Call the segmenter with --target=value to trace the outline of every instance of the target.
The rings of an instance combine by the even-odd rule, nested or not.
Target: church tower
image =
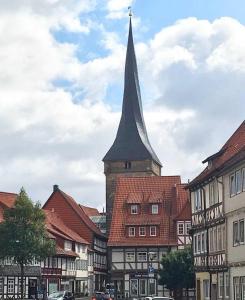
[[[139,84],[137,66],[133,40],[131,19],[130,17],[128,40],[126,57],[124,81],[124,92],[121,118],[115,140],[113,144],[103,159],[104,165],[104,171],[106,178],[106,202],[107,224],[107,232],[109,233],[116,183],[117,177],[128,176],[134,177],[153,176],[161,176],[161,163],[150,144],[147,133],[143,116],[140,88]]]

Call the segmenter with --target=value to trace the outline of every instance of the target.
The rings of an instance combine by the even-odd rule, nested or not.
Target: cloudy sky
[[[193,178],[203,167],[201,161],[211,154],[217,151],[244,119],[245,103],[245,0],[153,0],[10,0],[0,0],[0,185],[0,191],[17,192],[23,185],[34,201],[45,202],[52,191],[53,184],[58,184],[62,190],[73,196],[78,202],[102,208],[105,200],[105,182],[102,159],[114,140],[119,120],[122,100],[124,63],[128,28],[128,5],[133,7],[133,28],[146,125],[151,142],[163,165],[162,175],[181,174],[183,182]]]

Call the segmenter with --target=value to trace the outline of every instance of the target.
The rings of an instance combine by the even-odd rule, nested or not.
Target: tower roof
[[[103,159],[103,161],[116,161],[121,160],[125,161],[138,160],[144,160],[149,159],[154,160],[157,164],[161,166],[161,164],[158,158],[150,144],[147,133],[143,115],[141,97],[138,75],[137,65],[134,47],[131,19],[130,17],[128,40],[125,66],[124,89],[122,112],[121,118],[115,141]]]

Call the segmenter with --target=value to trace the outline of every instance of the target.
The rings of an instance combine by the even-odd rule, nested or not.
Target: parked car
[[[174,300],[174,299],[170,297],[160,296],[155,296],[153,297],[149,296],[144,298],[146,299],[144,300]]]
[[[49,296],[48,294],[48,300],[75,300],[74,296],[73,295],[70,291],[58,291],[53,293],[52,292]]]
[[[97,291],[97,293],[96,291],[92,297],[92,300],[112,300],[112,299],[109,293],[107,292],[101,292]]]

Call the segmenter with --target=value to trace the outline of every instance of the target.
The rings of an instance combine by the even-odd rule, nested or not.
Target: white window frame
[[[218,276],[218,294],[219,298],[223,298],[224,294],[225,287],[224,284],[224,278],[225,280],[224,275],[224,273],[219,273]]]
[[[146,296],[147,294],[147,279],[139,279],[139,295],[142,296]],[[141,284],[143,281],[145,285],[145,293],[140,293],[142,292],[141,287],[142,287]]]
[[[126,262],[134,262],[135,260],[135,252],[133,251],[127,251],[126,254]]]
[[[199,232],[197,235],[197,253],[200,253],[201,251],[201,235]]]
[[[185,229],[184,222],[179,222],[177,223],[178,231],[178,235],[184,235],[185,233]],[[182,227],[182,230],[179,229]]]
[[[201,189],[197,189],[194,193],[195,207],[195,211],[200,211],[202,208],[202,196]]]
[[[204,253],[205,251],[205,232],[201,232],[201,253]]]
[[[143,251],[139,251],[141,252],[137,252],[137,261],[140,262],[146,262],[147,260],[147,252]]]
[[[245,168],[242,168],[242,191],[245,191]]]
[[[240,194],[241,193],[243,189],[242,184],[243,183],[242,176],[242,170],[240,169],[236,171],[235,174],[235,180],[236,194]],[[240,178],[240,182],[239,184],[238,179],[239,178]],[[239,177],[238,176],[239,174]]]
[[[130,207],[131,214],[138,214],[139,212],[139,208],[137,204],[132,204]]]
[[[239,244],[239,221],[234,221],[233,224],[233,246],[238,246]],[[237,230],[235,233],[235,229],[237,228]]]
[[[230,174],[230,197],[232,197],[236,195],[236,180],[235,173],[231,173],[233,174]]]
[[[138,296],[138,279],[130,279],[130,295],[133,296]],[[135,285],[136,287],[136,293],[132,293],[132,284],[133,282],[137,284]]]
[[[210,284],[209,280],[205,279],[204,281],[203,279],[203,291],[204,299],[210,299]]]
[[[158,214],[159,212],[159,205],[157,204],[152,204],[151,207],[151,213],[154,214]]]
[[[244,233],[244,219],[240,219],[239,222],[239,244],[244,244],[244,238],[245,240]],[[241,224],[242,222],[242,226]],[[243,231],[242,229],[243,227]]]
[[[73,250],[72,249],[72,242],[67,240],[65,240],[64,245],[64,250],[69,251]]]
[[[150,236],[157,236],[157,230],[156,226],[150,226]],[[154,229],[154,232],[152,232],[152,229]]]
[[[139,229],[139,236],[146,236],[146,227],[144,226],[140,226]],[[141,231],[142,230],[144,231]]]
[[[129,227],[128,231],[129,229],[129,237],[135,237],[135,230],[136,232],[135,227],[131,227],[133,226]],[[131,232],[131,230],[132,230],[132,231]]]
[[[7,283],[7,290],[8,294],[14,294],[15,288],[15,280],[11,278],[8,278]]]
[[[215,204],[215,185],[213,180],[209,185],[209,206],[211,206]]]

